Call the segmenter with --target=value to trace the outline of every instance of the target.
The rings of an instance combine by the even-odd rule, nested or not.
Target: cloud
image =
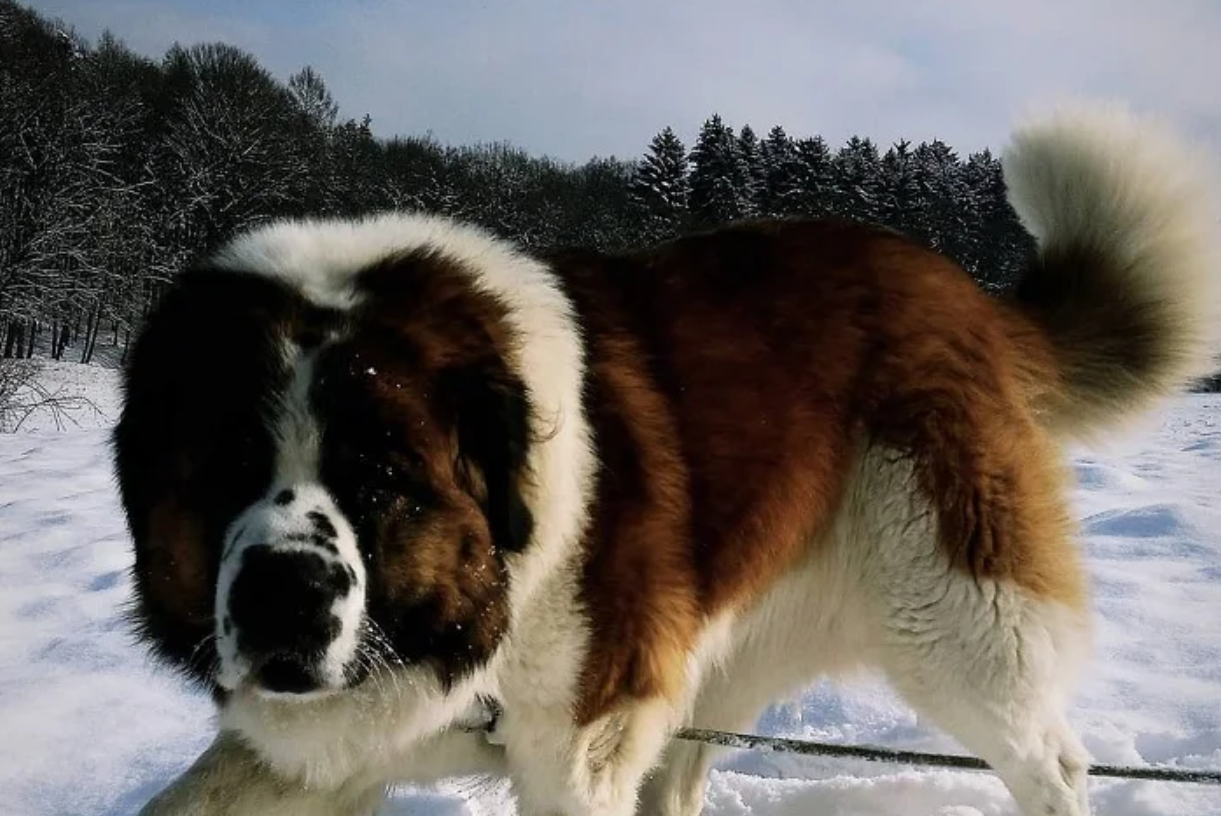
[[[885,144],[898,138],[942,138],[963,152],[1002,144],[1010,123],[1032,100],[1071,94],[1116,95],[1169,116],[1190,132],[1221,148],[1221,100],[1213,86],[1221,71],[1221,5],[1212,0],[1156,4],[1141,0],[1025,0],[1021,3],[979,3],[973,0],[915,3],[856,0],[852,4],[790,0],[709,0],[589,2],[450,0],[443,4],[396,0],[305,0],[258,4],[233,0],[41,0],[35,7],[66,19],[90,37],[107,25],[137,50],[159,55],[174,41],[224,40],[250,51],[281,78],[308,62],[320,70],[347,115],[371,114],[379,134],[431,132],[447,143],[507,140],[537,152],[580,161],[596,154],[638,155],[655,132],[670,124],[690,142],[704,118],[716,111],[736,127],[748,123],[761,132],[778,123],[795,136],[821,133],[835,145],[857,132]]]

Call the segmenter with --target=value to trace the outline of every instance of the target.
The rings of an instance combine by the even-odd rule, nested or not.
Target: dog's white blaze
[[[274,427],[276,449],[274,468],[276,482],[284,484],[310,484],[318,481],[321,435],[320,423],[310,404],[309,395],[314,376],[314,365],[319,349],[302,350],[291,342],[285,342],[284,359],[291,373],[287,389],[280,397]]]

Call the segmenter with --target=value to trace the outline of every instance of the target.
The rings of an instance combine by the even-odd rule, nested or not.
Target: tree
[[[305,211],[323,214],[335,214],[342,210],[344,178],[343,171],[335,162],[338,109],[322,77],[309,65],[289,77],[287,88],[297,119],[294,124],[292,138],[301,160],[308,169],[307,180],[302,189],[300,203]]]
[[[1023,270],[1029,257],[1035,250],[1034,239],[1021,224],[1008,200],[1001,162],[988,150],[970,154],[963,170],[963,177],[969,208],[966,214],[970,243],[964,250],[964,266],[989,290],[1000,290],[1014,282]]]
[[[900,140],[891,146],[881,160],[881,176],[882,186],[879,213],[880,222],[891,228],[910,235],[918,235],[920,227],[919,210],[922,198],[909,140]]]
[[[758,210],[761,215],[770,217],[783,216],[799,212],[802,186],[802,164],[795,145],[781,126],[774,126],[760,145],[760,160],[762,167],[762,183],[758,197]]]
[[[637,163],[611,159],[594,159],[577,169],[566,186],[568,197],[562,210],[564,214],[557,239],[558,244],[588,246],[608,251],[624,250],[643,242],[654,242],[658,237],[647,234],[632,217],[634,206],[629,189],[637,168]],[[686,214],[685,209],[677,212],[680,219],[675,225],[676,231],[681,229]]]
[[[832,164],[833,187],[834,191],[833,208],[837,214],[864,222],[877,223],[880,219],[880,200],[882,196],[882,182],[880,162],[876,146],[870,139],[852,136],[837,154]]]
[[[805,215],[822,215],[832,211],[834,193],[830,152],[824,140],[820,137],[799,139],[795,144],[796,166],[798,177],[796,201],[797,205],[796,212]]]
[[[206,44],[187,48],[175,47],[167,57],[165,69],[171,92],[165,149],[170,177],[179,186],[178,211],[172,220],[182,228],[181,238],[190,245],[211,247],[237,230],[274,215],[300,212],[310,178],[308,156],[292,138],[298,114],[291,96],[251,56],[224,44]]]
[[[743,176],[742,205],[744,216],[756,216],[759,212],[759,202],[766,184],[765,170],[762,159],[760,142],[750,125],[743,125],[738,137],[738,146]]]
[[[326,133],[336,127],[339,108],[321,76],[311,66],[307,66],[288,78],[288,89],[295,106],[317,132]]]
[[[967,227],[965,216],[966,206],[966,190],[958,157],[950,147],[940,140],[920,144],[913,153],[916,183],[919,195],[914,214],[915,235],[933,247],[957,259],[962,258]]]
[[[714,115],[703,124],[691,155],[690,208],[694,223],[701,228],[720,225],[746,217],[750,209],[748,170],[733,130],[724,123],[719,115]]]
[[[681,232],[688,220],[688,200],[690,192],[687,152],[681,140],[669,126],[651,140],[648,153],[636,167],[629,183],[631,205],[640,219],[641,231],[647,240],[659,240],[675,236]]]
[[[136,119],[131,101],[108,81],[116,48],[108,37],[97,51],[90,51],[75,33],[44,21],[10,4],[0,7],[0,55],[0,98],[13,113],[0,127],[0,299],[4,357],[28,356],[41,323],[88,313],[95,323],[106,289],[115,244],[112,226],[117,213],[132,196],[132,185],[121,173],[122,144]]]

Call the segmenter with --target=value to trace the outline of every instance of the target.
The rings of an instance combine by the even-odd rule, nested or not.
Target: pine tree
[[[797,213],[800,207],[801,175],[801,164],[794,144],[781,126],[774,126],[760,145],[760,155],[763,168],[763,183],[759,197],[759,211],[762,215],[774,217]]]
[[[882,195],[879,204],[879,216],[881,223],[891,228],[910,235],[918,235],[920,192],[915,165],[909,141],[901,140],[893,145],[882,158],[881,169]]]
[[[760,143],[755,133],[749,125],[744,125],[738,137],[738,148],[744,174],[743,208],[745,216],[752,217],[760,212],[760,199],[766,182]]]
[[[961,202],[964,233],[958,243],[959,258],[964,267],[978,279],[989,278],[995,273],[1001,247],[987,244],[988,233],[995,218],[995,200],[991,165],[993,161],[991,153],[986,151],[970,154],[960,168],[964,198]]]
[[[916,212],[915,235],[931,246],[957,260],[963,257],[966,228],[965,186],[958,157],[950,147],[940,140],[919,144],[913,153],[919,197]]]
[[[876,223],[880,217],[879,201],[882,194],[881,167],[877,149],[873,142],[867,138],[853,136],[836,155],[832,167],[834,179],[835,198],[834,209],[839,215],[863,222]]]
[[[823,215],[832,212],[833,196],[832,155],[823,138],[817,137],[799,139],[795,144],[797,178],[795,199],[796,203],[795,213],[806,215]]]
[[[643,236],[650,241],[673,237],[681,232],[688,219],[689,178],[687,152],[681,140],[670,127],[667,127],[650,142],[648,153],[635,169],[630,182],[630,192],[632,207],[639,215]]]
[[[996,290],[1004,288],[1013,282],[1025,267],[1035,247],[1033,238],[1021,224],[1008,200],[1001,162],[986,149],[969,156],[963,171],[969,206],[966,218],[971,239],[965,264],[985,288]]]
[[[748,213],[748,176],[736,136],[731,128],[724,123],[718,114],[704,122],[690,157],[692,168],[691,173],[689,205],[694,224],[701,227],[716,226],[743,218]]]

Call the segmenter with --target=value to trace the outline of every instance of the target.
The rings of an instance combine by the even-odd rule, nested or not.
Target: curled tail
[[[1015,339],[1025,348],[1035,403],[1048,425],[1059,432],[1086,438],[1152,408],[1160,399],[1221,368],[1216,342],[1221,314],[1221,257],[1213,250],[1221,227],[1211,201],[1207,162],[1157,122],[1138,118],[1120,106],[1077,105],[1037,118],[1019,127],[1002,159],[1011,204],[1038,243],[1038,253],[1010,298],[1022,324]]]

